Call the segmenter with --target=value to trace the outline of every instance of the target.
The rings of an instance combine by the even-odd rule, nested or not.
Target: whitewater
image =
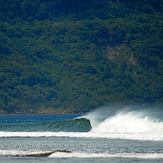
[[[70,132],[65,132],[60,129],[59,131],[55,132],[46,130],[44,131],[27,131],[29,132],[24,131],[18,132],[20,131],[0,131],[0,137],[70,137],[91,138],[101,138],[122,139],[141,140],[162,141],[163,139],[163,122],[160,120],[150,117],[142,112],[123,110],[107,116],[99,115],[99,110],[88,114],[87,115],[75,118],[76,120],[82,119],[89,120],[91,125],[91,129],[89,131],[85,132],[71,132],[71,130],[68,131]],[[86,125],[88,124],[83,124],[80,121],[80,126],[82,125]],[[75,126],[76,124],[79,121],[75,121]],[[70,121],[68,121],[64,123],[68,123]]]

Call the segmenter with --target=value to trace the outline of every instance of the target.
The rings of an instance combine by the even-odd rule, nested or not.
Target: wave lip
[[[91,125],[89,120],[84,118],[80,118],[76,119],[72,119],[60,121],[48,122],[25,122],[19,123],[21,122],[15,123],[1,123],[0,127],[0,131],[15,132],[38,132],[42,131],[47,132],[45,131],[56,132],[62,131],[67,132],[86,132],[91,130]]]

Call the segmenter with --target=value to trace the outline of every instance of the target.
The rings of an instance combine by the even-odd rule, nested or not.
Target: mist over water
[[[121,109],[119,109],[119,107],[114,106],[112,110],[106,107],[102,108],[99,109],[85,116],[86,118],[90,119],[92,126],[92,128],[91,132],[111,133],[138,133],[157,132],[162,132],[163,130],[163,122],[161,119],[162,110],[157,109],[157,112],[154,113],[153,110],[148,109],[144,109],[140,110],[140,107],[137,111],[134,105],[133,109],[132,106],[125,107]],[[156,117],[157,113],[160,116]]]
[[[160,122],[156,120],[153,120],[153,119],[146,116],[144,117],[139,115],[139,114],[132,112],[121,112],[113,116],[108,118],[102,122],[96,127],[92,129],[92,132],[110,133],[143,133],[152,132],[163,131],[163,122]]]
[[[12,131],[6,131],[0,130],[0,137],[72,137],[95,138],[104,138],[121,139],[144,140],[163,141],[163,121],[162,117],[163,113],[161,108],[152,108],[141,106],[126,106],[114,105],[112,106],[99,108],[91,112],[86,115],[75,118],[71,120],[65,120],[59,123],[53,122],[47,125],[40,124],[39,130],[33,130],[39,126],[29,128],[27,131],[20,131],[16,128]],[[31,125],[34,126],[35,124]]]
[[[105,107],[95,110],[91,115],[91,113],[85,116],[86,118],[90,119],[92,125],[92,129],[89,133],[95,135],[99,137],[114,138],[128,139],[149,140],[163,140],[162,131],[163,133],[163,121],[161,116],[163,112],[160,108],[144,108],[141,106],[128,106],[126,107],[114,106],[113,107],[109,107],[109,108]],[[102,121],[99,120],[101,119]]]

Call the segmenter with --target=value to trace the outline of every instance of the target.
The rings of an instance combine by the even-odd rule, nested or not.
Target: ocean
[[[74,163],[78,162],[91,163],[124,163],[144,163],[149,162],[154,163],[163,162],[163,123],[161,111],[156,110],[152,113],[148,111],[132,110],[126,108],[120,111],[109,111],[105,108],[96,110],[85,115],[72,114],[58,115],[0,115],[0,162],[4,163],[30,163],[28,162],[37,163],[43,162],[52,163]]]

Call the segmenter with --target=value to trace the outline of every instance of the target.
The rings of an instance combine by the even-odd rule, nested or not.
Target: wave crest
[[[89,120],[84,118],[79,118],[81,119],[74,119],[61,121],[53,122],[29,122],[19,123],[21,122],[15,123],[5,123],[0,125],[0,131],[13,132],[36,132],[40,131],[41,132],[45,131],[50,132],[58,132],[62,131],[67,132],[87,132],[91,130],[91,125]]]
[[[156,120],[150,119],[149,117],[145,116],[145,117],[134,112],[130,112],[124,113],[126,112],[121,112],[109,118],[108,118],[102,122],[96,127],[91,130],[91,132],[104,133],[145,133],[162,132],[163,130],[163,122],[160,122]]]

